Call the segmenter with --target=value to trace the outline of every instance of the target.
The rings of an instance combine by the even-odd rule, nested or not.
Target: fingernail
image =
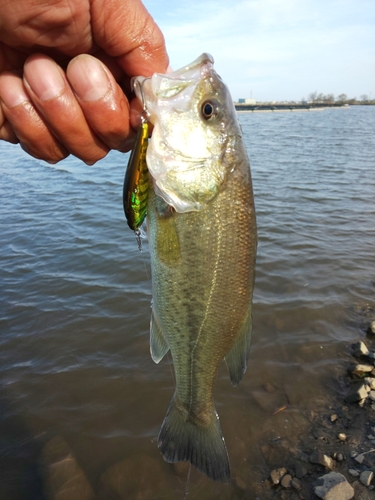
[[[0,93],[2,101],[8,109],[15,107],[22,103],[29,101],[29,98],[25,90],[23,85],[22,80],[19,76],[9,73],[3,73],[1,77],[1,89]]]
[[[61,68],[51,59],[46,56],[38,56],[26,61],[24,69],[24,79],[36,96],[43,101],[48,101],[58,96],[66,87],[66,82]]]
[[[101,62],[95,58],[89,55],[81,55],[72,60],[68,65],[67,76],[77,96],[84,101],[96,101],[103,98],[107,94],[111,87],[111,84],[108,76]]]

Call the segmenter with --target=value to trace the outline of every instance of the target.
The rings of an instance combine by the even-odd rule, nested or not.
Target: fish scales
[[[159,362],[170,348],[176,377],[176,389],[160,432],[158,443],[166,462],[188,461],[212,479],[225,482],[230,478],[229,461],[214,403],[213,392],[219,364],[226,358],[233,386],[239,383],[246,368],[251,332],[251,312],[257,236],[250,168],[233,104],[228,91],[212,67],[213,58],[204,54],[190,65],[169,75],[155,75],[151,81],[142,81],[143,89],[145,104],[155,127],[147,155],[148,168],[151,173],[147,217],[153,284],[153,302],[151,326],[151,353],[155,362]],[[183,119],[193,122],[181,138],[173,132],[184,129]],[[211,110],[217,106],[217,120],[212,119]],[[169,115],[167,106],[171,100],[173,106]],[[192,88],[188,88],[194,78],[198,80]],[[198,143],[203,133],[204,141]]]

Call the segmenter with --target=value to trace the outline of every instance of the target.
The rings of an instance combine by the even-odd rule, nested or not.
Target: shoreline
[[[264,104],[254,105],[238,103],[234,103],[236,111],[239,113],[267,112],[297,112],[322,111],[328,108],[350,109],[350,105],[331,105],[327,104],[321,105],[294,104]]]

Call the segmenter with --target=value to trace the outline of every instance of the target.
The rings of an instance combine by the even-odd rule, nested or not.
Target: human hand
[[[126,152],[131,149],[134,138],[132,126],[136,127],[140,109],[138,104],[129,105],[130,94],[130,77],[140,75],[149,76],[155,72],[166,72],[168,61],[163,35],[140,0],[12,0],[0,0],[0,139],[21,144],[22,148],[34,157],[54,163],[72,154],[90,164],[94,163],[105,156],[111,148]]]

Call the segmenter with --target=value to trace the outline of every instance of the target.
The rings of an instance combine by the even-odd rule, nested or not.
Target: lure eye
[[[207,120],[209,120],[216,116],[217,112],[217,108],[213,102],[211,101],[204,101],[201,106],[201,110],[203,118]]]

